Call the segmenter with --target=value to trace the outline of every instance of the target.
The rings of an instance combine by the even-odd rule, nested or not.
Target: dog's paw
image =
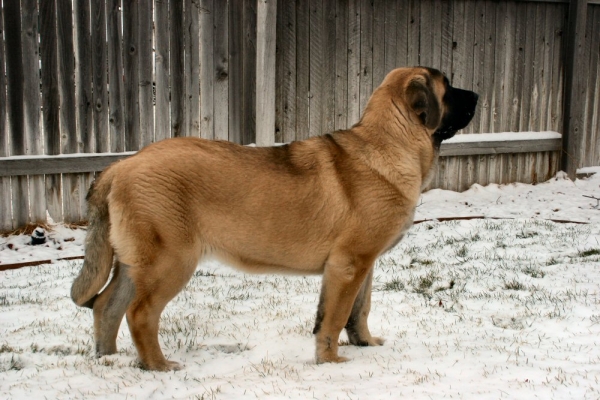
[[[385,341],[383,338],[377,337],[370,337],[365,339],[361,338],[352,338],[350,341],[351,344],[357,346],[363,347],[372,346],[381,346],[383,345]]]
[[[151,365],[146,364],[141,362],[142,369],[154,371],[160,371],[164,372],[173,371],[178,371],[183,369],[184,367],[183,365],[177,362],[165,360],[164,362],[159,363],[155,363]]]
[[[329,363],[341,363],[345,362],[350,361],[350,358],[334,355],[336,356],[333,356],[317,357],[316,363],[318,364]]]

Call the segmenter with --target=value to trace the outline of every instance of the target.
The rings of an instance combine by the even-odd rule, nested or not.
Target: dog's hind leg
[[[345,327],[350,343],[357,346],[375,346],[384,344],[384,340],[381,338],[371,336],[367,322],[371,304],[371,296],[373,273],[373,269],[371,269],[364,281],[357,295],[347,323]]]
[[[316,335],[316,363],[331,362],[344,362],[348,359],[338,356],[338,342],[340,332],[347,324],[357,295],[365,278],[373,267],[373,259],[354,257],[344,254],[330,255],[325,266],[322,288],[315,326],[313,333]]]
[[[141,268],[136,272],[138,276],[134,277],[137,293],[126,313],[128,325],[142,365],[143,369],[163,371],[178,370],[183,367],[177,362],[168,361],[164,356],[161,350],[158,338],[159,324],[161,313],[170,300],[174,298],[189,281],[197,265],[197,261],[189,261],[185,262],[176,257],[168,257],[164,254],[154,265],[150,265],[146,268]]]
[[[116,261],[113,276],[109,284],[95,299],[93,304],[94,324],[94,332],[96,347],[96,355],[99,356],[113,354],[117,352],[116,341],[119,327],[125,313],[135,294],[135,287],[129,275],[129,266]]]

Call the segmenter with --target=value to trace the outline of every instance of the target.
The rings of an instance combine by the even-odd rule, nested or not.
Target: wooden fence
[[[569,168],[600,164],[600,5],[600,1],[340,0],[133,0],[0,0],[0,39],[0,231],[46,219],[46,211],[56,221],[76,222],[85,218],[85,195],[94,174],[110,162],[155,141],[174,136],[198,136],[244,143],[298,140],[355,124],[371,93],[388,71],[398,66],[425,65],[444,70],[455,86],[476,90],[481,96],[476,117],[465,133],[543,131],[563,132]],[[493,149],[469,155],[445,151],[432,186],[463,191],[473,183],[537,182],[547,179],[559,169],[561,153],[556,146],[532,148],[531,144],[504,154]],[[576,64],[567,63],[576,55]]]

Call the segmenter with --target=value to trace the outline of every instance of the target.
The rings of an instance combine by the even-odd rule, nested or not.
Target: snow
[[[539,132],[513,132],[491,133],[469,134],[459,134],[443,142],[446,143],[467,143],[465,142],[509,141],[537,140],[546,139],[559,139],[563,136],[560,133],[552,131],[543,131]]]
[[[348,363],[315,365],[313,328],[321,278],[244,274],[212,260],[201,264],[189,285],[166,307],[161,321],[160,342],[167,357],[186,365],[182,371],[163,373],[143,371],[137,367],[135,350],[125,323],[120,328],[117,355],[94,358],[91,310],[78,308],[69,299],[69,287],[82,261],[58,261],[40,266],[0,272],[0,398],[202,398],[206,399],[275,398],[287,399],[468,398],[477,399],[600,398],[600,211],[595,200],[584,196],[600,197],[600,173],[572,182],[561,173],[550,181],[536,185],[476,185],[462,193],[434,189],[422,195],[415,220],[485,215],[488,219],[417,223],[398,246],[380,258],[376,265],[370,326],[372,333],[387,339],[383,347],[340,346],[340,355],[352,358]],[[81,255],[85,231],[56,224],[45,245],[31,246],[27,236],[0,237],[0,266],[19,262]],[[549,222],[550,219],[586,222],[582,224]],[[600,172],[599,166],[585,172]]]

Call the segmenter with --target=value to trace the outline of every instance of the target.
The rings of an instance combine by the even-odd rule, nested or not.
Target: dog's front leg
[[[338,356],[338,343],[340,331],[347,325],[357,294],[366,276],[373,267],[374,259],[343,254],[335,255],[331,254],[325,265],[320,299],[313,333],[316,335],[316,363],[335,362],[343,362],[349,359]]]
[[[364,280],[354,302],[352,310],[345,328],[347,332],[350,344],[357,346],[380,346],[384,344],[384,339],[372,336],[369,330],[367,322],[371,306],[371,296],[373,273],[372,267],[367,276]]]

